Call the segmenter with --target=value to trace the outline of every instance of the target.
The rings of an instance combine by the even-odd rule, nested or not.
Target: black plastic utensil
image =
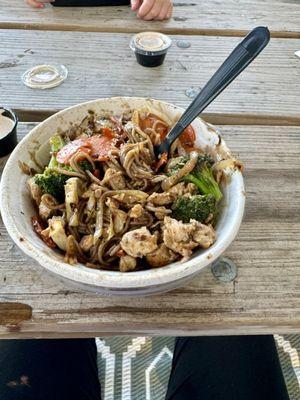
[[[270,33],[267,27],[256,27],[239,43],[229,56],[219,68],[193,101],[178,121],[173,127],[160,145],[155,147],[155,152],[158,158],[164,153],[169,153],[171,144],[175,141],[184,130],[210,103],[257,57],[257,56],[266,46],[270,39]]]

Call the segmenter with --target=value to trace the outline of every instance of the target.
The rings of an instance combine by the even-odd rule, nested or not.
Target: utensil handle
[[[250,32],[237,46],[228,57],[200,92],[187,109],[174,127],[170,132],[166,138],[167,141],[170,145],[186,127],[212,102],[237,76],[248,66],[265,47],[268,43],[270,39],[270,33],[267,27],[257,27]]]

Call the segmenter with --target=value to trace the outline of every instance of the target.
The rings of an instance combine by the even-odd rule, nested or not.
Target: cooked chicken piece
[[[125,256],[120,257],[119,266],[119,270],[122,272],[126,272],[135,270],[137,263],[135,258],[129,255],[125,255]]]
[[[147,203],[150,203],[156,206],[161,206],[169,204],[173,202],[174,201],[174,197],[170,192],[156,193],[157,192],[153,193],[147,198]]]
[[[142,191],[138,190],[127,190],[122,193],[117,194],[112,196],[113,198],[122,203],[129,206],[136,203],[143,203],[147,200],[148,194]]]
[[[144,227],[130,231],[124,234],[120,243],[121,247],[125,252],[133,257],[142,257],[156,250],[157,246],[157,237],[151,234],[148,229],[144,225]]]
[[[50,237],[50,230],[49,225],[47,228],[41,231],[41,236],[46,239],[49,239]]]
[[[187,257],[191,255],[194,248],[198,247],[207,248],[211,246],[216,239],[216,234],[213,228],[210,226],[205,225],[195,220],[191,220],[190,223],[185,223],[176,220],[169,217],[165,217],[164,221],[163,232],[163,239],[166,246],[175,252]]]
[[[46,220],[52,216],[53,216],[55,211],[53,208],[49,207],[49,203],[50,201],[49,197],[51,197],[51,205],[55,206],[59,204],[58,203],[55,198],[49,195],[50,194],[45,194],[43,195],[42,195],[39,206],[39,217],[40,215],[41,219]]]
[[[64,261],[69,264],[74,265],[78,263],[78,259],[77,256],[80,255],[80,251],[78,249],[78,244],[76,240],[73,235],[69,235],[67,238],[66,247],[67,251],[64,257]]]
[[[169,189],[167,193],[168,193],[173,196],[174,201],[177,197],[182,196],[185,194],[195,194],[197,191],[197,187],[192,183],[185,184],[184,182],[180,182],[172,187],[173,188]]]
[[[62,217],[55,216],[48,220],[48,222],[50,230],[49,235],[59,248],[65,251],[66,251],[67,237],[64,227],[65,227],[65,222]]]
[[[155,267],[161,267],[166,265],[174,261],[175,261],[178,256],[163,243],[159,245],[159,246],[155,251],[147,255],[146,254],[146,259],[150,266]]]
[[[70,177],[66,182],[65,186],[65,190],[66,202],[69,203],[73,204],[77,204],[79,200],[79,195],[83,195],[81,188],[81,182],[79,178],[77,177]]]
[[[65,197],[66,211],[66,215],[68,222],[69,226],[73,227],[78,226],[79,222],[78,217],[78,209],[79,199],[83,193],[82,183],[78,177],[72,177],[67,180],[65,186]]]
[[[210,225],[206,225],[202,224],[197,221],[193,220],[190,222],[198,225],[195,232],[193,236],[193,239],[199,244],[201,248],[208,248],[215,242],[216,238],[216,233],[212,226]]]
[[[27,181],[27,185],[30,191],[32,199],[36,202],[37,205],[39,205],[41,200],[42,192],[41,188],[35,183],[35,178],[33,177]]]
[[[167,207],[161,206],[160,207],[158,206],[156,207],[150,204],[148,204],[147,206],[146,204],[146,209],[154,213],[156,218],[160,220],[163,220],[165,216],[172,213],[172,210],[165,208]]]
[[[111,189],[116,190],[121,190],[125,188],[126,184],[125,180],[121,171],[117,171],[111,168],[108,168],[105,173],[104,177],[101,183],[104,185],[107,185],[111,187]]]
[[[155,211],[155,216],[157,219],[161,221],[165,218],[166,214],[165,212],[161,211],[157,211],[156,213]]]
[[[132,207],[132,208],[129,212],[129,217],[132,218],[138,218],[142,216],[144,210],[142,206],[139,204],[137,204]]]
[[[115,234],[117,235],[123,232],[125,228],[127,219],[127,213],[121,210],[118,210],[116,213],[112,214],[112,217],[114,229]]]
[[[80,248],[81,248],[83,252],[88,252],[91,248],[93,245],[93,235],[86,235],[84,236],[83,236],[79,244],[80,244]]]

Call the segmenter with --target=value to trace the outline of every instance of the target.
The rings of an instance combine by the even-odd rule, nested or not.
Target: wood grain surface
[[[172,36],[174,43],[168,54],[163,66],[151,69],[138,65],[129,47],[130,34],[74,32],[32,31],[10,30],[0,30],[0,40],[2,48],[0,59],[0,83],[1,87],[0,98],[1,103],[16,109],[29,118],[38,115],[42,117],[60,109],[82,102],[102,97],[119,96],[137,96],[157,98],[185,107],[193,100],[186,95],[191,88],[197,90],[204,85],[238,42],[239,38],[223,37],[189,36],[190,48],[181,50],[175,43],[184,36]],[[300,39],[272,39],[270,44],[256,61],[219,96],[206,111],[213,118],[220,116],[227,118],[227,123],[244,123],[244,119],[252,121],[257,117],[262,125],[266,120],[278,122],[287,121],[287,124],[300,124],[299,110],[300,106],[299,88],[300,84],[300,59],[293,54],[300,48]],[[61,86],[48,90],[37,90],[24,87],[20,76],[32,65],[50,63],[64,64],[69,69],[69,76]]]
[[[33,9],[25,5],[23,0],[1,0],[0,28],[56,30],[115,32],[135,32],[153,30],[176,34],[239,36],[243,35],[254,27],[260,25],[268,26],[272,32],[272,37],[295,37],[300,38],[300,3],[296,0],[245,0],[241,1],[231,0],[222,1],[216,0],[174,0],[174,14],[171,20],[167,22],[147,22],[137,19],[128,7],[57,8],[50,5],[42,10]]]
[[[79,291],[51,276],[19,250],[9,238],[4,226],[0,223],[0,302],[9,302],[13,315],[17,315],[21,303],[32,307],[32,318],[12,327],[8,320],[0,328],[0,337],[83,337],[113,334],[180,335],[205,335],[286,333],[300,331],[300,163],[299,155],[300,141],[300,127],[252,126],[219,126],[223,136],[234,153],[244,162],[247,197],[245,218],[238,236],[225,255],[233,260],[238,268],[238,278],[233,282],[223,284],[214,278],[209,268],[195,278],[191,284],[166,294],[150,297],[127,299],[103,297]],[[32,128],[35,124],[20,124],[19,131],[21,137]],[[1,169],[6,161],[2,159]]]

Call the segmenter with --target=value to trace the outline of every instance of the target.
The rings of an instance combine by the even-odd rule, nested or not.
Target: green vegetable
[[[174,158],[171,158],[167,165],[167,175],[170,176],[174,174],[184,167],[184,166],[189,159],[190,158],[187,154],[187,156],[182,156]]]
[[[175,219],[183,221],[184,223],[188,223],[192,219],[196,220],[200,222],[205,222],[210,215],[215,215],[217,208],[217,203],[215,197],[211,194],[207,195],[193,195],[189,197],[185,196],[179,197],[173,204],[173,216]]]
[[[51,151],[52,153],[57,152],[63,147],[64,147],[66,143],[65,142],[61,136],[57,135],[52,137],[51,137],[49,141],[51,147]]]
[[[58,163],[56,156],[57,152],[63,147],[65,146],[65,143],[61,136],[57,135],[58,136],[54,136],[49,140],[51,148],[51,158],[49,163],[42,174],[35,175],[35,183],[40,186],[44,193],[48,193],[55,197],[58,201],[63,202],[65,193],[64,190],[64,186],[67,180],[70,176],[63,174],[61,174],[53,170],[53,168],[58,167],[63,169],[72,171],[72,168],[63,164]],[[86,160],[82,160],[80,164],[83,170],[92,170],[92,164]]]
[[[206,195],[212,194],[215,198],[218,203],[221,200],[223,196],[218,184],[214,178],[212,168],[213,162],[212,158],[208,155],[199,155],[197,163],[193,171],[191,172],[181,180],[185,182],[190,182],[195,184],[201,194]],[[173,159],[169,164],[167,168],[167,172],[172,175],[182,168],[189,159],[189,156],[184,156]]]
[[[70,177],[67,175],[61,174],[53,170],[54,167],[61,167],[65,169],[68,168],[61,164],[59,164],[56,158],[56,153],[66,144],[60,136],[55,136],[50,139],[51,151],[52,155],[49,163],[42,174],[35,175],[35,183],[40,186],[44,193],[48,193],[55,197],[59,201],[63,201],[64,197],[64,187],[66,180]]]
[[[43,174],[39,174],[35,175],[35,183],[40,186],[44,193],[48,193],[55,197],[59,202],[64,200],[64,186],[67,180],[67,179],[71,177],[63,174],[60,174],[52,170],[47,167]]]
[[[91,163],[87,160],[84,160],[79,163],[81,168],[85,171],[87,170],[92,171],[93,167]]]

